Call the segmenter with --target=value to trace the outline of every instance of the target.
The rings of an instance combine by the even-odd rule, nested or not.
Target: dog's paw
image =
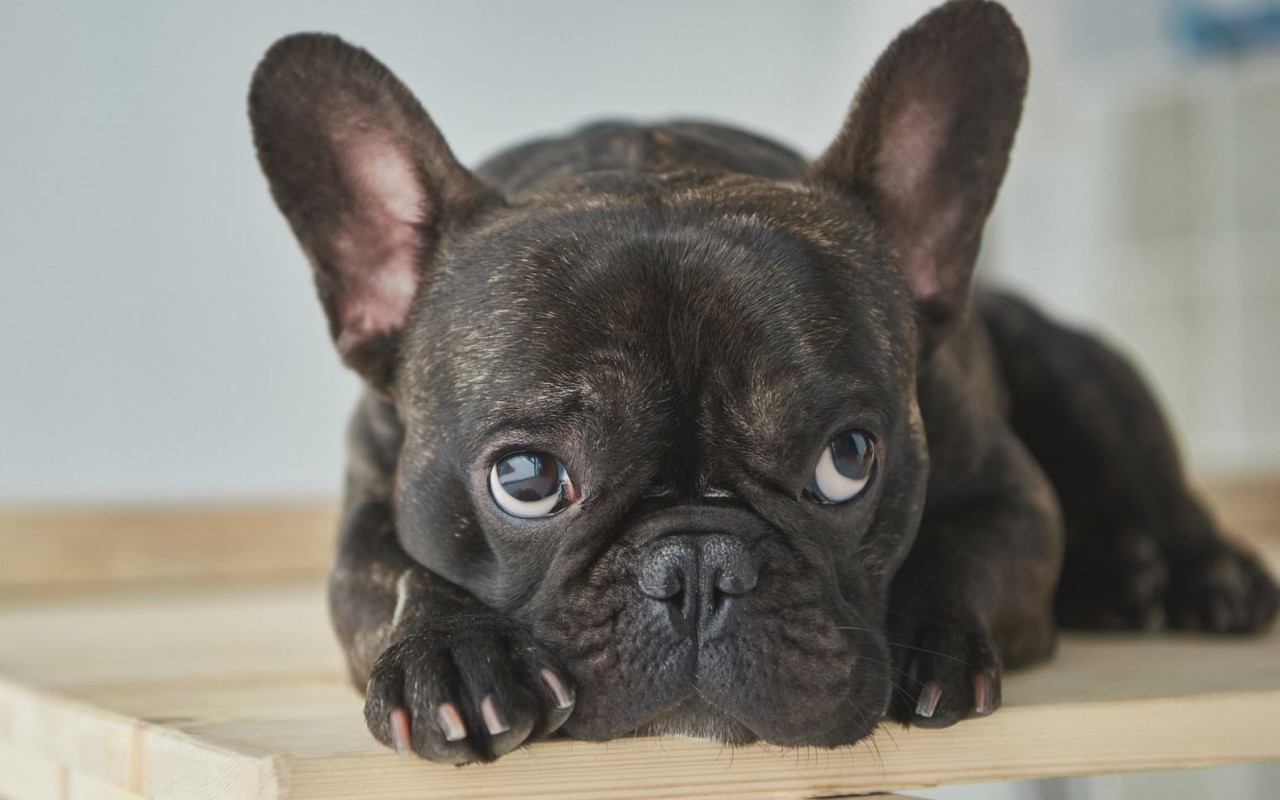
[[[1142,532],[1115,535],[1072,551],[1068,551],[1055,600],[1056,615],[1062,627],[1089,630],[1157,630],[1167,622],[1165,601],[1170,577],[1167,561],[1153,536]]]
[[[987,627],[978,622],[942,613],[899,635],[903,638],[889,642],[898,671],[889,715],[903,723],[923,727],[947,727],[965,718],[990,714],[1000,705],[1002,666],[998,648]]]
[[[1254,557],[1222,541],[1209,553],[1182,560],[1172,569],[1166,602],[1170,625],[1175,629],[1223,633],[1248,633],[1266,630],[1275,619],[1280,602],[1280,591],[1264,566]]]
[[[441,626],[412,633],[392,644],[376,661],[366,691],[365,719],[374,738],[402,753],[413,752],[432,761],[454,764],[491,761],[532,740],[554,733],[568,718],[574,706],[573,688],[563,670],[558,669],[547,651],[522,633],[500,623],[468,621],[448,627]]]

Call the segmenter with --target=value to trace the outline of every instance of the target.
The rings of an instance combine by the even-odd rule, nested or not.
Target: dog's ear
[[[344,361],[375,387],[386,390],[393,379],[396,346],[418,284],[429,270],[442,237],[500,199],[457,162],[437,128],[406,87],[368,53],[329,35],[302,34],[284,38],[271,47],[254,73],[249,98],[249,111],[259,160],[276,201],[313,266],[315,283],[336,345]]]
[[[837,138],[813,166],[811,180],[854,193],[866,202],[888,233],[916,302],[923,343],[931,348],[964,317],[968,304],[971,279],[983,227],[1003,177],[1021,113],[1028,75],[1028,59],[1022,36],[1006,10],[994,2],[959,0],[940,6],[897,37],[864,80]]]

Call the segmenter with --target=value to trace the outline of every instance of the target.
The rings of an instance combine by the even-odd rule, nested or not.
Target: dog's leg
[[[1171,627],[1218,632],[1248,632],[1266,628],[1277,614],[1277,586],[1254,556],[1221,536],[1216,525],[1189,488],[1170,431],[1152,395],[1128,362],[1097,340],[1055,324],[1021,301],[1002,295],[981,296],[978,311],[989,332],[1010,393],[1012,426],[1047,472],[1063,504],[1067,530],[1066,558],[1056,603],[1059,620],[1066,627],[1124,629]]]
[[[573,706],[572,685],[551,654],[530,636],[524,628],[414,561],[399,544],[391,512],[390,489],[400,432],[391,406],[369,395],[358,410],[352,424],[348,492],[336,563],[329,580],[330,611],[354,681],[366,694],[366,719],[372,734],[386,745],[449,764],[492,760],[527,741],[553,732],[568,718]]]
[[[1052,489],[1030,456],[989,407],[984,412],[975,405],[968,410],[994,416],[959,436],[971,441],[952,440],[938,448],[950,452],[936,458],[928,502],[913,549],[892,582],[887,629],[898,675],[889,715],[913,725],[939,727],[993,711],[1000,704],[1002,668],[1024,665],[1050,656],[1056,639],[1051,600],[1061,560],[1061,519]]]

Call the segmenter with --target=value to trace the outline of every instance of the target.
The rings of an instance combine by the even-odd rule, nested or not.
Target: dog
[[[1255,557],[1225,539],[1188,486],[1166,422],[1132,366],[1097,339],[1055,323],[1020,299],[971,284],[982,231],[1006,169],[1027,86],[1028,58],[1018,27],[997,3],[956,0],[934,10],[894,40],[867,76],[831,145],[813,162],[761,136],[711,123],[600,124],[508,149],[472,171],[462,166],[413,94],[369,54],[329,35],[290,35],[270,48],[254,74],[248,102],[257,153],[275,199],[306,254],[337,351],[367,386],[349,427],[349,461],[338,551],[329,586],[332,618],[374,738],[399,750],[444,763],[486,762],[553,734],[598,741],[629,734],[682,734],[740,743],[833,747],[859,742],[887,716],[915,726],[945,726],[999,707],[1002,671],[1050,658],[1058,628],[1173,629],[1245,634],[1267,628],[1277,612],[1277,587]]]

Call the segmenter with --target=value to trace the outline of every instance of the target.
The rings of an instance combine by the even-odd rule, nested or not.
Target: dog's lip
[[[690,694],[650,715],[626,735],[637,736],[678,736],[738,746],[747,745],[762,741],[788,746],[804,745],[804,741],[775,740],[752,726],[723,706],[709,702],[695,694]],[[840,720],[833,719],[824,726],[816,719],[809,733],[820,739],[839,726]]]
[[[704,739],[712,739],[732,744],[748,744],[766,737],[727,706],[708,699],[695,685],[691,686],[689,691],[652,712],[632,728],[633,735],[673,735]],[[814,719],[814,729],[824,733],[840,724],[838,720],[830,720],[829,725],[823,725],[820,717]]]
[[[759,734],[724,707],[708,702],[695,690],[655,711],[633,729],[632,736],[660,735],[683,736],[705,740],[712,739],[731,744],[749,744],[759,739]]]
[[[762,741],[788,746],[805,743],[774,739],[745,720],[729,706],[710,698],[697,686],[696,676],[684,693],[655,710],[632,728],[630,735],[670,735],[717,741],[732,745],[744,745]],[[819,740],[841,727],[843,720],[817,712],[806,725],[808,733]],[[853,657],[849,667],[851,673],[862,661],[862,657]],[[858,737],[860,739],[869,734],[873,727]],[[877,722],[883,714],[883,707],[880,714],[874,715]]]

